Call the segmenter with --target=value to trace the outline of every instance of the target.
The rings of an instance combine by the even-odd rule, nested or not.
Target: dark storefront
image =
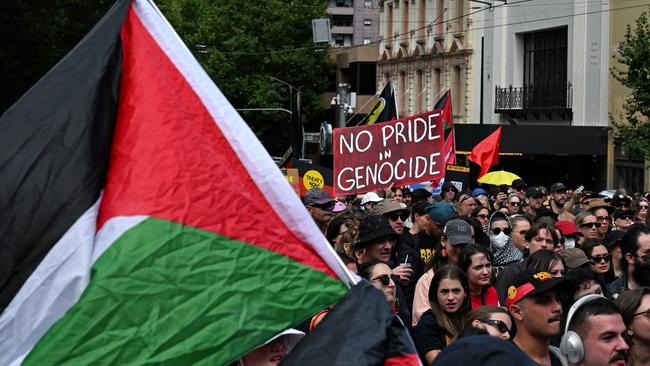
[[[607,127],[537,126],[520,126],[502,125],[501,154],[499,164],[490,170],[503,169],[517,174],[530,183],[548,186],[559,181],[573,187],[584,185],[587,190],[606,189],[607,135]],[[457,152],[469,152],[479,142],[496,129],[499,125],[455,124]],[[459,163],[463,164],[464,158],[459,154]]]

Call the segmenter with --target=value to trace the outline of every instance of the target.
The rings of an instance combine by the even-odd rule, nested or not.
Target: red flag
[[[478,178],[479,178],[488,172],[491,166],[498,163],[498,158],[501,136],[501,127],[500,127],[475,146],[472,150],[468,158],[471,161],[479,165],[481,168]]]
[[[435,105],[434,109],[441,111],[444,130],[444,158],[445,164],[456,164],[455,155],[455,137],[451,103],[451,96],[449,90],[447,90]]]

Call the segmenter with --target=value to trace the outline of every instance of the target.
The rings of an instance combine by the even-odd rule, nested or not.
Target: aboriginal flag
[[[382,91],[373,109],[368,118],[367,124],[371,124],[385,122],[398,119],[398,111],[393,86],[391,81],[389,81]]]

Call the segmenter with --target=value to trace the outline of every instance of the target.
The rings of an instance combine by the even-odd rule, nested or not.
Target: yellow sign
[[[447,170],[461,172],[469,172],[470,170],[470,168],[456,165],[447,165]]]
[[[288,168],[290,169],[282,169],[283,174],[284,174],[287,181],[298,195],[300,194],[299,183],[299,173],[298,169],[292,168]]]
[[[324,188],[324,179],[320,172],[313,170],[309,170],[304,174],[303,179],[303,184],[307,190],[314,188]]]

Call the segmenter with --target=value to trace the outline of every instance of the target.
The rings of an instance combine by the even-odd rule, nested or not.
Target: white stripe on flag
[[[194,90],[240,159],[245,168],[278,215],[285,223],[301,240],[310,245],[343,281],[350,282],[349,272],[332,249],[300,200],[255,135],[202,68],[162,14],[148,0],[135,0],[132,6],[138,17],[153,38]]]
[[[18,365],[40,338],[78,299],[88,283],[89,279],[98,210],[101,198],[74,223],[51,249],[20,289],[0,317],[0,365]]]
[[[107,221],[99,232],[95,231],[101,198],[82,215],[54,246],[21,288],[0,318],[0,365],[19,365],[48,329],[66,313],[77,301],[89,283],[91,266],[110,245],[128,230],[145,220],[147,216],[116,217]]]

